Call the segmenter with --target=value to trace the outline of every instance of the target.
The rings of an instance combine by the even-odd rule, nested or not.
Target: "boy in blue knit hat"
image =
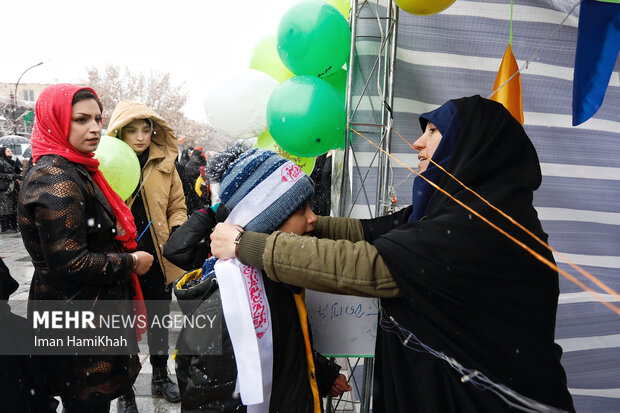
[[[236,145],[209,159],[207,168],[211,182],[219,182],[221,203],[216,213],[210,208],[199,210],[173,235],[164,247],[164,255],[172,262],[184,269],[200,268],[210,252],[209,234],[217,222],[227,217],[227,221],[239,224],[247,230],[268,233],[277,230],[303,235],[313,231],[316,217],[307,204],[314,193],[312,180],[296,165],[272,152]],[[303,298],[303,290],[260,277],[258,284],[262,287],[267,301],[259,313],[252,313],[258,339],[265,333],[272,335],[272,345],[269,349],[272,363],[267,381],[270,385],[263,405],[264,411],[293,412],[320,412],[320,396],[341,394],[350,389],[344,376],[338,373],[340,368],[315,352],[306,352],[312,347]],[[241,405],[241,401],[233,396],[237,382],[237,365],[235,359],[246,355],[233,353],[233,347],[228,331],[236,325],[223,326],[222,343],[223,356],[177,356],[177,376],[182,393],[182,405],[218,408],[222,411],[232,411]],[[204,301],[204,310],[213,311],[214,305],[219,306],[221,286],[211,274],[215,259],[206,261],[200,284],[187,288],[191,281],[185,277],[178,281],[173,290],[179,299],[209,296]],[[208,377],[215,371],[221,373],[221,377]],[[244,397],[242,382],[240,397]],[[254,298],[260,303],[260,294]]]

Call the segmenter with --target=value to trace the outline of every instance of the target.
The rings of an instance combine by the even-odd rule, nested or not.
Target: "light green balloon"
[[[295,75],[310,75],[320,77],[328,76],[339,70],[347,62],[350,52],[351,32],[344,16],[332,5],[322,0],[306,0],[294,6],[286,12],[279,24],[277,34],[277,50],[282,61]]]
[[[97,149],[94,153],[96,159],[100,161],[99,169],[102,173],[110,186],[123,200],[127,200],[132,194],[138,185],[140,177],[140,165],[137,156],[131,147],[121,140],[110,136],[102,136],[100,143]]]
[[[258,137],[258,139],[254,147],[266,150],[270,150],[276,153],[280,156],[293,162],[299,166],[306,175],[310,176],[315,166],[316,158],[314,157],[303,157],[292,154],[282,149],[273,138],[268,129]]]
[[[265,37],[256,44],[253,50],[250,60],[250,68],[264,72],[276,80],[282,82],[294,76],[294,74],[283,64],[277,51],[276,40],[275,34],[272,34]]]
[[[331,4],[339,10],[347,20],[349,19],[351,6],[351,0],[326,0],[327,2]]]
[[[313,76],[296,76],[284,82],[277,87],[272,94],[267,105],[267,120],[269,131],[277,143],[285,150],[292,154],[304,157],[314,157],[320,155],[337,146],[343,141],[346,124],[346,114],[342,99],[331,85],[326,81]]]

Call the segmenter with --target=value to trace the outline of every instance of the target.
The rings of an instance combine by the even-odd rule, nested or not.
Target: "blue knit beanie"
[[[282,165],[290,162],[273,152],[255,148],[251,149],[239,145],[235,147],[230,147],[210,158],[207,166],[207,170],[211,179],[220,184],[220,201],[231,211],[258,185],[268,177],[279,170]],[[293,163],[291,166],[299,178],[290,188],[269,205],[264,205],[264,209],[245,226],[246,230],[265,233],[270,233],[278,229],[290,216],[307,202],[314,194],[314,182]],[[278,179],[278,184],[285,184],[286,178]]]

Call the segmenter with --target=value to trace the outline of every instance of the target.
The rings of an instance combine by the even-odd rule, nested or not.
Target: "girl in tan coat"
[[[155,112],[142,103],[131,101],[121,101],[116,107],[111,118],[107,134],[121,139],[135,151],[140,162],[141,173],[139,186],[126,202],[131,209],[136,224],[140,249],[151,252],[155,258],[155,262],[148,273],[139,278],[146,305],[149,325],[148,338],[150,360],[153,368],[152,393],[161,395],[170,402],[180,402],[179,388],[168,376],[167,368],[168,350],[168,331],[164,328],[153,328],[152,320],[168,314],[170,309],[171,293],[170,284],[182,275],[183,271],[166,260],[162,254],[163,247],[172,232],[187,220],[187,214],[182,184],[174,164],[178,154],[177,140],[169,124]],[[118,412],[137,412],[134,393],[130,392],[118,400]]]

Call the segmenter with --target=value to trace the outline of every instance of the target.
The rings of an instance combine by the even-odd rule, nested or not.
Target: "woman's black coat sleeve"
[[[404,223],[408,222],[409,217],[411,214],[413,209],[412,205],[405,208],[392,214],[372,219],[366,219],[360,220],[362,225],[365,241],[372,243],[376,239],[388,232],[392,229]]]

